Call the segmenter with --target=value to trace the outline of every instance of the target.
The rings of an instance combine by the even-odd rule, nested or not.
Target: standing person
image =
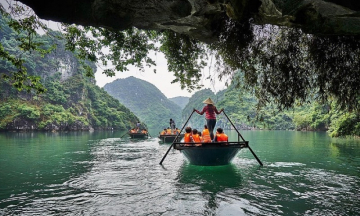
[[[203,108],[201,112],[197,110],[194,107],[194,112],[195,110],[198,114],[203,115],[205,112],[206,114],[205,118],[207,123],[207,127],[210,133],[211,140],[215,139],[214,138],[214,134],[213,131],[215,127],[216,123],[216,114],[220,114],[223,110],[222,108],[219,112],[210,97],[203,102],[205,104],[206,104]]]
[[[174,129],[175,131],[176,125],[174,120],[170,118],[170,123],[169,121],[170,125],[170,127],[173,131]]]
[[[141,125],[142,124],[138,121],[136,124],[137,131],[138,130],[139,130]]]

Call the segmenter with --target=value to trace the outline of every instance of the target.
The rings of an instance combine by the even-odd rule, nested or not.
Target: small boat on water
[[[254,152],[249,145],[249,141],[245,140],[232,122],[223,110],[223,113],[236,131],[238,135],[238,141],[215,142],[213,143],[189,143],[173,142],[163,157],[159,164],[161,165],[172,147],[175,149],[180,150],[190,162],[191,164],[205,166],[213,166],[224,165],[229,164],[238,152],[243,148],[248,148],[252,154],[261,166],[264,166],[260,160]],[[192,115],[195,111],[195,108],[189,117],[180,131],[181,132],[185,127]]]
[[[182,143],[180,142],[174,143],[174,149],[180,150],[188,160],[189,160],[190,164],[204,166],[214,166],[225,165],[229,164],[238,152],[243,148],[248,148],[248,141],[241,142],[237,142],[215,143],[202,143],[199,145],[201,143]]]
[[[184,136],[184,134],[179,134],[179,136],[175,134],[168,135],[167,134],[163,135],[160,135],[157,137],[165,143],[167,143],[180,142]]]
[[[131,138],[148,138],[148,134],[146,133],[147,134],[143,133],[134,133],[128,132],[128,134],[129,134]]]

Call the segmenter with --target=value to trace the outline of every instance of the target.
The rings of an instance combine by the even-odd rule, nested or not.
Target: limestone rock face
[[[159,30],[170,29],[176,32],[186,34],[193,38],[206,42],[210,42],[216,40],[216,26],[220,24],[220,19],[224,16],[228,16],[234,19],[241,20],[252,18],[256,24],[269,24],[293,27],[300,27],[306,32],[315,34],[334,35],[360,35],[360,1],[352,0],[75,0],[55,0],[51,1],[47,0],[19,0],[23,3],[31,7],[39,17],[49,20],[103,27],[122,30],[134,26],[141,29],[146,29]]]

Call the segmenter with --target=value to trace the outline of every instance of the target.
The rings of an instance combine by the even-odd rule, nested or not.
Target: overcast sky
[[[188,92],[186,89],[182,90],[179,83],[171,84],[171,81],[175,79],[173,73],[168,72],[167,67],[167,61],[162,53],[157,53],[157,55],[151,53],[150,55],[156,63],[156,67],[149,68],[145,68],[145,72],[141,72],[136,67],[129,68],[130,70],[126,72],[116,72],[116,77],[108,77],[101,72],[105,69],[98,66],[97,73],[96,71],[95,75],[96,82],[98,86],[102,87],[106,84],[120,78],[125,78],[131,76],[144,80],[151,83],[157,87],[166,97],[170,98],[180,96],[187,96],[189,97],[195,93],[193,92]],[[215,93],[225,88],[225,82],[223,81],[209,82],[211,81],[205,79],[210,73],[214,76],[215,72],[207,67],[202,72],[204,75],[200,83],[204,85],[204,88],[209,88]],[[59,23],[54,22],[46,20],[43,20],[49,27],[55,30],[59,30]],[[0,2],[6,10],[8,7],[6,0],[0,0]],[[156,69],[157,73],[153,73],[154,69]],[[15,3],[15,1],[11,1],[11,3]]]
[[[125,78],[131,76],[144,80],[153,84],[168,98],[180,96],[186,96],[190,97],[196,92],[188,92],[185,88],[183,91],[178,83],[171,84],[171,81],[175,79],[173,73],[167,71],[167,61],[162,53],[157,53],[157,55],[151,54],[156,63],[156,66],[151,68],[145,68],[145,72],[142,72],[138,69],[132,66],[129,71],[125,72],[116,72],[116,77],[108,77],[102,73],[103,69],[98,67],[98,71],[95,73],[95,77],[97,85],[101,87],[108,83],[120,78]],[[205,74],[199,84],[204,84],[204,88],[210,88],[213,92],[217,92],[225,88],[225,82],[223,81],[210,82],[210,81],[205,79],[209,73],[214,73],[214,71],[209,71],[208,67],[201,72]],[[156,68],[156,74],[152,71]]]

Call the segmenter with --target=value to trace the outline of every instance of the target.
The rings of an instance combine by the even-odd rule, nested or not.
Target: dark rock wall
[[[234,19],[240,20],[249,19],[251,16],[256,24],[269,24],[293,27],[300,27],[305,31],[309,33],[319,34],[356,35],[360,34],[360,1],[352,0],[171,0],[82,0],[75,1],[71,0],[54,1],[42,0],[21,0],[21,2],[31,7],[39,17],[49,20],[86,25],[106,27],[106,28],[123,30],[133,26],[142,29],[150,29],[157,30],[170,29],[176,32],[186,34],[196,39],[206,42],[210,42],[216,40],[216,36],[213,29],[215,25],[224,14]]]

